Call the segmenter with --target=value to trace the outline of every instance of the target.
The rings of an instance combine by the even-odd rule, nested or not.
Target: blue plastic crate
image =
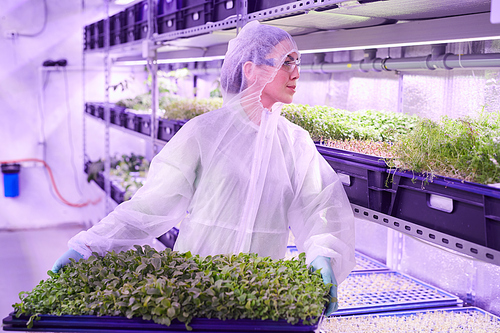
[[[401,273],[393,271],[379,271],[377,272],[353,272],[348,277],[338,288],[339,308],[333,315],[347,315],[373,313],[388,311],[405,310],[436,307],[455,306],[464,304],[459,298],[449,293]]]

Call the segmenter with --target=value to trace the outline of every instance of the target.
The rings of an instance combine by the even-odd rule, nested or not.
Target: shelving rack
[[[499,27],[490,23],[490,5],[488,1],[470,0],[457,5],[452,1],[435,2],[431,0],[353,1],[331,0],[269,1],[270,7],[257,10],[253,9],[254,2],[241,0],[230,2],[237,7],[237,14],[218,21],[159,34],[155,33],[155,20],[156,0],[148,0],[148,33],[146,38],[117,45],[110,45],[109,37],[104,38],[103,48],[86,49],[83,54],[102,53],[106,60],[106,81],[108,85],[110,65],[122,63],[147,65],[152,77],[152,109],[151,134],[149,138],[154,155],[165,142],[158,139],[156,116],[158,109],[157,81],[156,72],[160,63],[186,62],[188,58],[192,60],[223,59],[229,40],[235,37],[239,29],[249,20],[258,20],[266,24],[278,26],[289,32],[294,38],[303,55],[302,70],[320,73],[349,70],[372,71],[398,71],[398,69],[445,70],[452,68],[450,60],[464,68],[500,68],[500,54],[464,55],[453,55],[445,53],[444,45],[449,42],[500,39]],[[405,220],[386,209],[385,203],[378,201],[380,207],[374,207],[369,203],[353,203],[353,210],[357,216],[387,226],[385,220],[392,221],[392,228],[500,266],[500,244],[493,238],[487,241],[464,238],[449,232],[446,228],[432,233],[434,226],[423,226],[418,222]],[[433,53],[419,59],[377,58],[376,48],[401,47],[406,45],[434,45]],[[318,63],[313,60],[313,55],[340,50],[367,50],[364,59],[359,62],[333,63]],[[500,201],[500,191],[492,189],[487,196],[492,200],[486,204],[488,225],[484,233],[500,234],[500,213],[494,209]],[[392,190],[383,184],[377,190],[371,182],[363,190],[367,192],[376,192],[383,199],[391,195]],[[106,104],[104,121],[106,134],[105,148],[109,150],[109,104]],[[109,28],[109,20],[104,20],[103,30],[106,37]],[[347,159],[346,165],[360,162]],[[372,181],[364,176],[367,183]],[[352,179],[357,174],[349,174]],[[109,188],[105,189],[109,197]]]

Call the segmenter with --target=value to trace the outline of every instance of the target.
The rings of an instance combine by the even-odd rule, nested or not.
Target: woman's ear
[[[250,61],[248,61],[244,63],[243,68],[243,72],[246,79],[249,84],[253,83],[255,79],[256,73],[256,67],[254,63]]]

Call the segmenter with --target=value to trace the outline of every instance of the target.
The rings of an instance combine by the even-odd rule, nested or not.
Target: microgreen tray
[[[451,306],[457,306],[463,303],[459,298],[440,289],[398,272],[392,271],[379,271],[377,272],[357,272],[351,273],[345,281],[339,285],[338,291],[339,303],[339,309],[333,313],[334,316],[372,313],[390,311]]]
[[[366,315],[360,315],[340,317],[331,317],[323,321],[320,325],[320,331],[324,333],[337,332],[396,332],[496,332],[500,332],[500,318],[482,309],[475,307],[452,307],[448,308],[424,309],[413,311],[404,311],[388,312]],[[362,331],[360,328],[366,328]]]
[[[390,268],[381,263],[363,254],[356,251],[355,253],[356,265],[353,270],[352,272],[358,272],[379,271],[386,271]]]
[[[186,332],[187,330],[184,323],[174,320],[170,326],[161,325],[156,323],[138,318],[133,318],[106,316],[80,316],[64,315],[60,316],[44,315],[40,315],[40,319],[34,322],[33,328],[28,329],[26,325],[30,317],[23,315],[18,318],[12,312],[9,316],[3,319],[3,330],[8,331],[59,332],[117,332],[122,333],[129,332],[133,332],[137,333],[166,331],[169,332]],[[190,324],[194,332],[304,332],[313,332],[318,328],[318,323],[311,325],[304,325],[299,323],[294,325],[288,323],[284,320],[275,321],[269,320],[254,320],[248,319],[226,320],[199,318],[194,318]]]

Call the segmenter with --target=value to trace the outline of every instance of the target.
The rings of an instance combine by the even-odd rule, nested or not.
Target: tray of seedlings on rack
[[[339,308],[333,315],[344,315],[363,314],[390,311],[404,310],[462,305],[463,302],[457,297],[447,292],[420,281],[414,278],[395,271],[380,271],[376,272],[352,272],[345,281],[340,284],[338,288]]]
[[[356,265],[353,270],[352,272],[359,272],[380,271],[388,271],[389,269],[390,268],[381,263],[357,251],[355,253]]]
[[[320,330],[325,333],[342,332],[346,333],[351,332],[361,333],[386,332],[492,332],[500,332],[500,318],[477,307],[450,307],[452,308],[426,309],[411,311],[390,312],[367,315],[341,316],[338,317],[334,316],[327,318],[320,324]]]
[[[27,324],[31,317],[23,315],[18,318],[13,312],[3,320],[3,330],[8,331],[53,332],[82,332],[119,333],[170,332],[187,332],[186,324],[174,319],[169,326],[158,324],[152,321],[139,318],[131,318],[111,316],[79,316],[65,315],[59,316],[43,315],[39,315],[39,319],[35,321],[33,327],[28,329]],[[307,325],[300,323],[294,324],[290,324],[285,320],[274,321],[269,319],[265,320],[251,319],[221,320],[214,318],[194,318],[189,325],[193,332],[209,332],[211,333],[222,332],[315,332],[318,327],[318,323],[311,325]]]
[[[88,332],[155,332],[159,331],[180,332],[190,331],[197,332],[314,332],[323,318],[324,307],[328,299],[328,288],[318,272],[312,272],[306,264],[303,253],[295,260],[274,260],[269,257],[259,257],[255,254],[221,255],[202,257],[167,249],[159,251],[147,245],[143,247],[136,245],[135,249],[116,253],[112,251],[103,256],[92,256],[67,265],[57,274],[49,271],[50,278],[43,280],[30,291],[19,294],[21,302],[13,305],[14,311],[3,320],[3,330],[10,331]]]

